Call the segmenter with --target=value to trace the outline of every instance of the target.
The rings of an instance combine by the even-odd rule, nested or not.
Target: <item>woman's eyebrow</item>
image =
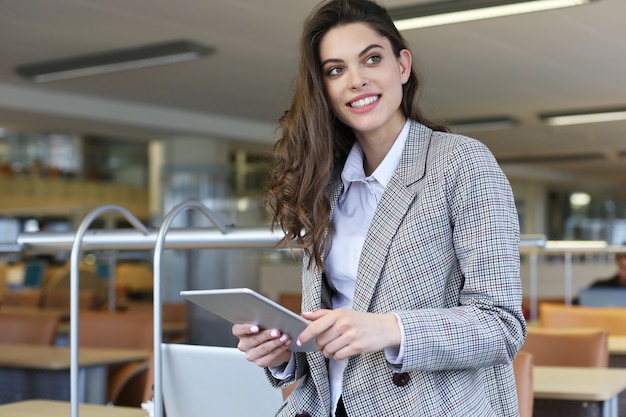
[[[322,68],[323,67],[330,63],[340,63],[344,61],[342,59],[334,58],[330,58],[326,60],[324,60],[321,64]]]
[[[372,44],[370,45],[369,45],[365,48],[359,53],[359,57],[361,57],[365,55],[371,50],[376,48],[380,48],[383,49],[383,46],[378,44]],[[322,68],[323,67],[330,63],[339,63],[343,62],[343,60],[338,58],[331,58],[324,60],[321,64]]]
[[[366,54],[372,49],[378,48],[383,49],[384,49],[382,45],[376,44],[372,44],[363,49],[363,50],[359,55],[360,57]]]

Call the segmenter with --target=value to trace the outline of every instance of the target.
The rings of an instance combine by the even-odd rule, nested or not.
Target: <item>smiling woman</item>
[[[291,106],[281,120],[282,136],[274,148],[276,158],[267,200],[274,224],[285,232],[283,243],[297,245],[304,250],[302,281],[302,316],[312,322],[294,339],[280,329],[264,329],[252,324],[235,324],[232,329],[248,359],[265,368],[275,387],[286,387],[299,381],[277,416],[504,416],[519,416],[512,361],[525,339],[526,329],[521,307],[518,218],[510,185],[490,151],[475,139],[449,133],[446,128],[425,118],[419,108],[419,81],[412,67],[412,54],[384,8],[370,0],[326,0],[319,5],[305,23],[300,48],[300,62]],[[290,344],[304,345],[314,340],[317,352],[293,352]]]
[[[409,51],[403,48],[396,57],[389,40],[365,24],[354,23],[335,27],[327,33],[320,44],[320,58],[324,75],[325,87],[332,110],[339,120],[352,129],[366,156],[365,165],[366,174],[371,174],[384,158],[405,123],[406,119],[400,108],[402,100],[402,85],[407,82],[411,69],[411,56]]]

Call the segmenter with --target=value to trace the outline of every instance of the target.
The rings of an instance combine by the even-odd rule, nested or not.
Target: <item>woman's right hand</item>
[[[232,328],[233,335],[239,338],[238,349],[246,354],[246,359],[262,367],[267,367],[280,366],[289,361],[291,356],[290,350],[288,350],[291,340],[287,334],[283,334],[276,329],[262,330],[256,325],[250,324],[235,324]]]

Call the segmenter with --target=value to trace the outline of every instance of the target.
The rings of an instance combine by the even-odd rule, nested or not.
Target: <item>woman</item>
[[[418,82],[409,50],[384,8],[369,0],[332,0],[322,3],[306,21],[301,42],[299,69],[291,109],[281,118],[282,136],[274,148],[277,161],[267,199],[276,224],[286,232],[285,242],[295,241],[304,251],[302,287],[304,317],[312,321],[295,342],[276,329],[262,329],[250,324],[233,325],[233,333],[250,361],[267,368],[269,377],[278,388],[301,380],[277,415],[284,416],[518,416],[515,382],[511,362],[524,341],[526,330],[521,310],[517,216],[509,184],[489,151],[475,140],[450,133],[424,117],[418,108]],[[314,338],[319,352],[290,353],[291,343],[303,344]]]

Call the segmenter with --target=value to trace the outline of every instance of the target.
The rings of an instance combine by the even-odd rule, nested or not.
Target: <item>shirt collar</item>
[[[399,163],[408,135],[410,128],[410,120],[407,120],[401,131],[383,160],[375,170],[369,177],[365,177],[363,152],[358,142],[354,143],[347,157],[341,176],[345,190],[351,182],[360,181],[366,181],[369,179],[374,179],[380,183],[383,187],[387,186],[393,174]]]

